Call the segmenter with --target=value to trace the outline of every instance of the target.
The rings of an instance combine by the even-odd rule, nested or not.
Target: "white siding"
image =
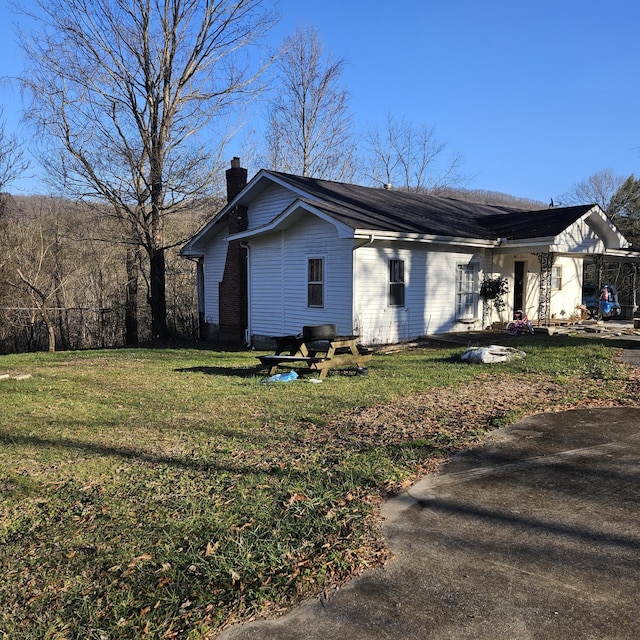
[[[506,322],[512,318],[515,310],[513,306],[514,268],[514,261],[522,261],[526,263],[525,276],[525,289],[524,310],[528,317],[534,320],[538,320],[538,315],[540,299],[540,265],[536,256],[528,253],[509,255],[499,255],[494,258],[494,267],[497,273],[508,280],[508,292],[505,298],[506,308],[498,317],[494,311],[494,320]],[[553,265],[562,267],[562,286],[560,290],[551,290],[550,313],[552,319],[568,319],[574,314],[578,315],[576,308],[581,303],[582,293],[582,279],[583,261],[582,257],[557,256]]]
[[[582,282],[583,260],[580,258],[564,257],[557,257],[553,266],[560,266],[562,273],[562,282],[560,290],[552,289],[551,294],[550,308],[551,318],[556,319],[565,320],[578,313],[576,307],[582,303]]]
[[[478,300],[476,323],[459,323],[455,316],[455,292],[457,265],[473,263],[478,267],[477,288],[482,277],[486,262],[483,254],[460,251],[455,253],[444,248],[424,245],[397,247],[387,244],[374,245],[357,249],[355,261],[355,322],[364,343],[371,344],[390,343],[441,332],[480,328],[482,308]],[[391,307],[388,302],[389,278],[389,259],[405,260],[405,307]]]
[[[226,258],[228,244],[226,240],[226,226],[215,236],[210,238],[205,248],[203,269],[204,271],[204,317],[206,323],[213,324],[219,324],[219,282],[222,280]]]
[[[249,206],[248,213],[248,229],[254,229],[264,226],[270,222],[292,203],[298,197],[295,193],[276,184],[271,184],[254,199]]]
[[[579,253],[603,253],[605,250],[605,245],[600,236],[589,226],[585,220],[579,220],[559,235],[556,239],[556,243],[563,251]]]
[[[336,227],[308,214],[292,229],[259,237],[251,241],[250,258],[250,330],[253,335],[268,336],[299,333],[304,325],[329,323],[337,324],[340,334],[350,334],[353,330],[351,311],[352,295],[352,241],[338,238]],[[307,260],[312,257],[323,257],[325,270],[324,308],[307,308]]]
[[[265,336],[284,335],[283,300],[284,263],[283,258],[284,250],[282,234],[270,234],[251,241],[249,253],[249,268],[250,272],[249,285],[249,325],[251,334]]]

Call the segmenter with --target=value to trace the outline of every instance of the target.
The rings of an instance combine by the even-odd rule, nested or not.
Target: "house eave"
[[[179,251],[179,256],[186,258],[204,258],[205,254],[204,251],[200,251],[193,249],[184,249],[184,248]]]
[[[611,249],[607,250],[604,256],[613,261],[632,262],[640,262],[640,251],[636,250],[632,248],[628,248],[624,249]]]
[[[597,204],[581,218],[601,237],[607,248],[607,251],[624,250],[630,246],[630,244],[623,235]]]
[[[431,244],[442,244],[454,246],[461,246],[483,248],[494,248],[499,246],[499,240],[492,240],[477,238],[469,238],[429,234],[425,234],[402,232],[396,232],[372,229],[359,229],[354,230],[353,237],[357,240],[363,240],[369,243],[376,241],[385,241],[422,243]]]
[[[496,249],[497,253],[507,253],[520,252],[530,250],[536,251],[541,250],[557,252],[558,247],[555,237],[534,237],[514,240],[503,238],[499,240]]]

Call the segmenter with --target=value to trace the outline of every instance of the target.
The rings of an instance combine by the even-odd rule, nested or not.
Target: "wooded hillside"
[[[0,353],[63,349],[80,349],[118,346],[152,339],[148,303],[148,265],[145,256],[132,244],[126,244],[118,219],[105,214],[104,205],[92,206],[59,198],[42,196],[12,196],[3,193],[0,197]],[[208,202],[169,221],[168,233],[171,247],[167,252],[167,295],[168,321],[172,336],[195,338],[197,330],[197,307],[194,263],[177,256],[183,241],[220,208],[220,203]]]

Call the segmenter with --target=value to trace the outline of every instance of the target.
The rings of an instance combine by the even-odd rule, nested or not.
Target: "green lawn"
[[[129,349],[0,357],[0,374],[32,374],[27,380],[0,380],[0,637],[10,639],[213,638],[222,625],[254,615],[275,613],[304,596],[330,587],[386,558],[378,516],[380,500],[458,449],[477,442],[485,431],[536,411],[589,404],[635,404],[639,386],[634,374],[613,359],[619,343],[536,335],[516,342],[528,353],[525,360],[504,365],[469,365],[458,361],[463,348],[432,346],[373,356],[367,377],[333,370],[320,385],[303,378],[293,383],[264,384],[253,353],[178,349]]]

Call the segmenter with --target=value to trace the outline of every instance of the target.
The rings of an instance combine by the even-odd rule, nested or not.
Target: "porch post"
[[[602,290],[603,283],[604,261],[604,254],[595,254],[594,257],[594,262],[596,269],[596,275],[597,289],[595,293],[598,308],[597,317],[600,321],[602,318],[601,314],[602,314],[600,302],[600,297]]]
[[[594,262],[596,269],[596,280],[598,288],[598,295],[603,285],[604,256],[601,254],[595,254],[593,260],[594,258]]]
[[[538,259],[540,267],[539,293],[538,322],[547,326],[550,322],[550,306],[551,292],[552,268],[555,257],[555,253],[551,252],[542,252],[540,253],[535,253]]]

